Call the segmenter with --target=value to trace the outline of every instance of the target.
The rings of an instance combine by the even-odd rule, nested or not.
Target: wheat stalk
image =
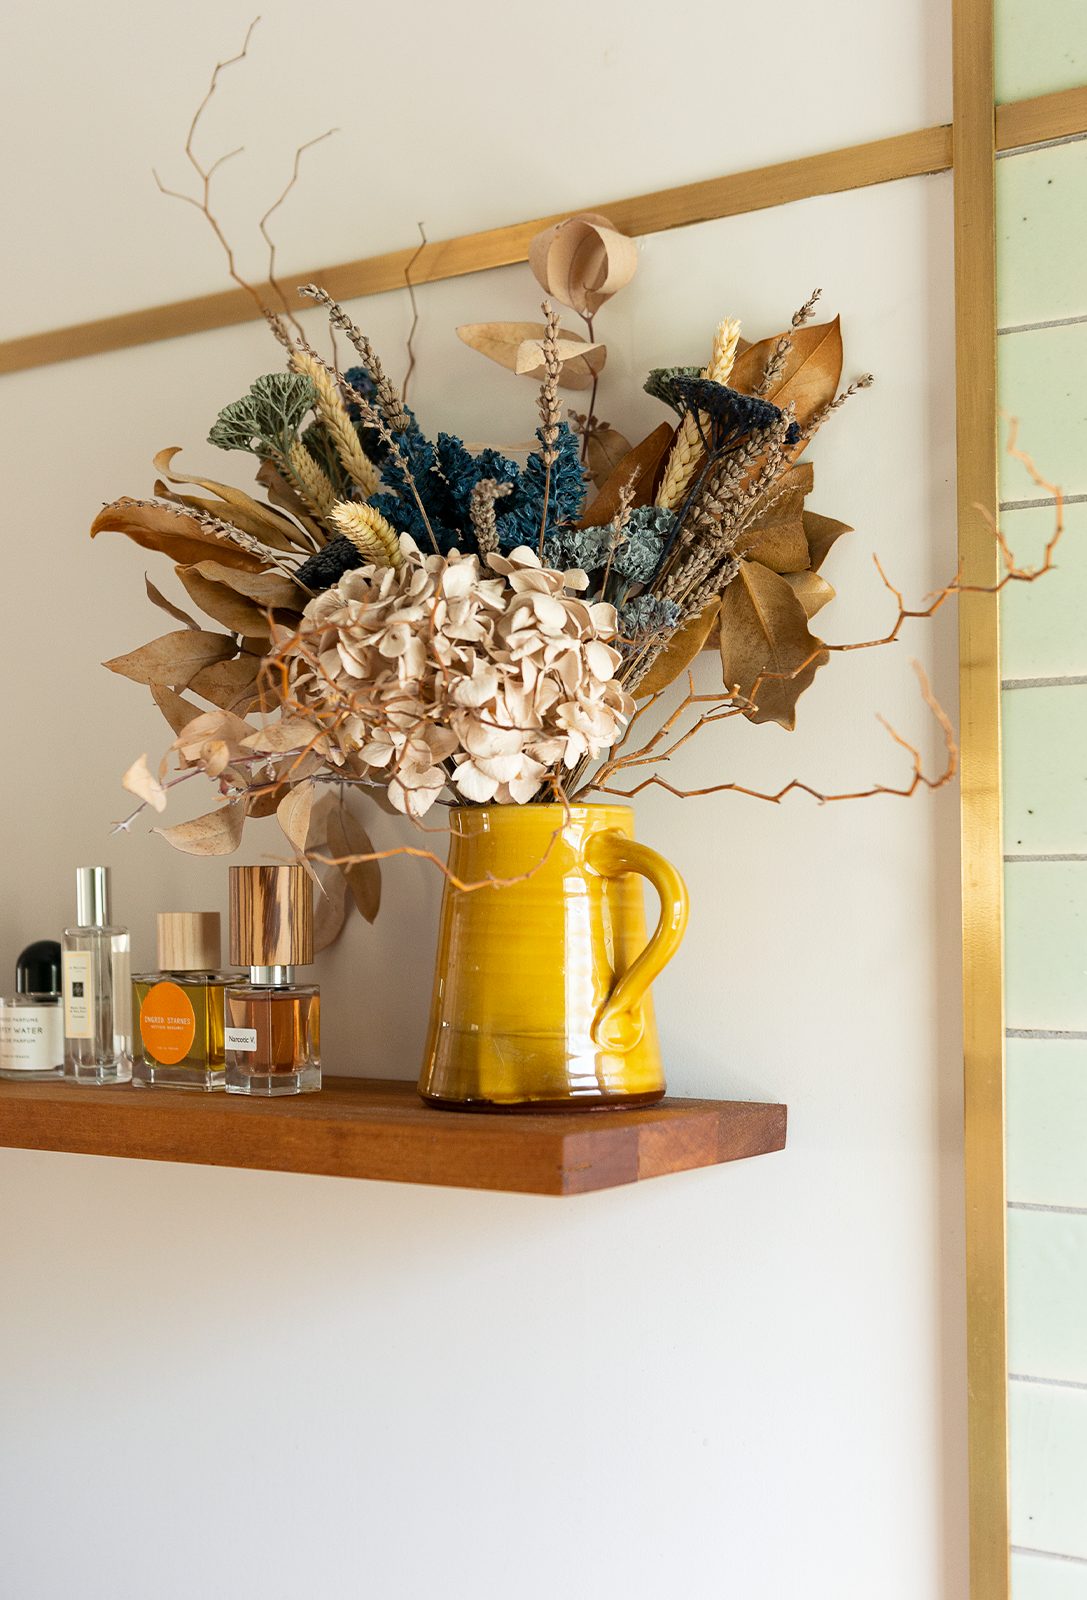
[[[336,502],[335,490],[327,475],[300,440],[296,439],[292,443],[285,459],[286,469],[297,490],[319,517],[324,517]]]
[[[696,417],[690,412],[683,419],[676,435],[656,498],[656,505],[674,510],[682,504],[695,477],[704,454],[704,448]],[[734,319],[724,319],[716,329],[709,364],[703,369],[702,376],[724,384],[733,369],[741,325]]]
[[[387,425],[394,433],[407,431],[411,425],[411,419],[398,392],[385,372],[382,363],[369,339],[352,321],[339,303],[317,285],[310,284],[301,287],[299,292],[324,306],[333,325],[345,334],[374,383],[378,397],[380,409]]]
[[[314,386],[318,412],[331,437],[337,453],[349,476],[367,498],[376,492],[379,481],[378,470],[363,449],[335,382],[321,362],[304,349],[297,348],[292,351],[290,363],[293,370],[308,377]]]
[[[379,566],[398,568],[403,560],[398,533],[375,507],[348,501],[342,501],[333,506],[328,514],[328,519],[338,532],[350,540],[368,560]]]

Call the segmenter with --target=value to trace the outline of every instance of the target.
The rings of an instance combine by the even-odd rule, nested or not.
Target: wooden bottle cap
[[[220,913],[216,912],[170,912],[157,914],[158,963],[161,971],[217,971],[221,961]]]
[[[303,866],[293,865],[231,867],[229,875],[230,918],[230,959],[232,964],[245,967],[307,965],[314,960],[313,904],[310,880]]]

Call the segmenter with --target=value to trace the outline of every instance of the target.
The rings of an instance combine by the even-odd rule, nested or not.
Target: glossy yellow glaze
[[[464,889],[447,880],[443,901],[430,1026],[419,1093],[437,1105],[511,1107],[650,1102],[666,1089],[648,986],[679,947],[689,914],[686,888],[678,872],[656,852],[634,841],[630,807],[535,805],[452,809],[449,872],[464,885],[506,879],[504,887]],[[647,941],[641,877],[649,878],[662,903],[657,929]]]

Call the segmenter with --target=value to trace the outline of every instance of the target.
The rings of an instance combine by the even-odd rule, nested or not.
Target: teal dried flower
[[[672,510],[656,506],[642,506],[630,512],[613,556],[613,570],[632,581],[645,584],[651,581],[678,522]]]
[[[614,529],[608,525],[599,527],[563,529],[561,533],[561,547],[565,566],[580,568],[588,573],[600,570],[606,565],[614,536]]]

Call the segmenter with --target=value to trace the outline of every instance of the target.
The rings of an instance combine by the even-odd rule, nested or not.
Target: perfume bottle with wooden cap
[[[224,1021],[224,990],[236,975],[220,972],[221,948],[220,917],[218,912],[170,912],[157,915],[158,971],[133,978],[134,1029],[132,1082],[136,1085],[221,1090],[225,1082]]]
[[[226,989],[225,1084],[228,1093],[274,1096],[316,1091],[321,1087],[320,1048],[320,998],[318,985],[297,983],[294,968],[314,961],[313,906],[311,884],[304,867],[297,865],[230,868],[230,963],[250,969],[248,981],[232,982]]]

